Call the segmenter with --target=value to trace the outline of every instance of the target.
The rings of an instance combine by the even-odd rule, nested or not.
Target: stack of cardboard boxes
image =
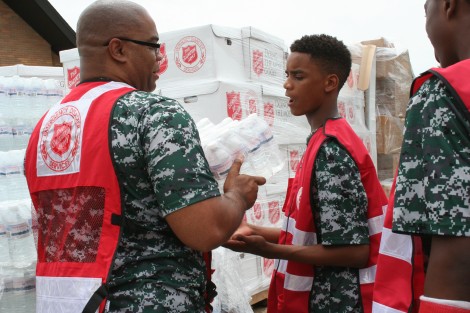
[[[376,59],[376,101],[377,111],[376,122],[377,130],[376,134],[377,142],[377,164],[378,174],[384,188],[388,192],[392,182],[393,177],[397,169],[403,137],[404,119],[409,98],[409,92],[413,77],[413,73],[408,52],[407,50],[399,52],[392,43],[381,37],[380,39],[362,42],[365,44],[373,44],[377,46]]]

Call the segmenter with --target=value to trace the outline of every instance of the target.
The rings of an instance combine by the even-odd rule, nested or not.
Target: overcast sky
[[[146,8],[155,20],[159,33],[180,29],[209,24],[234,27],[252,26],[283,39],[288,47],[293,40],[307,34],[326,33],[335,36],[350,45],[366,40],[384,37],[395,44],[399,51],[405,50],[409,51],[414,72],[418,74],[430,67],[436,66],[433,50],[425,31],[424,0],[283,0],[199,0],[195,1],[187,0],[133,0]],[[95,0],[48,0],[56,9],[75,31],[78,17],[85,7]]]

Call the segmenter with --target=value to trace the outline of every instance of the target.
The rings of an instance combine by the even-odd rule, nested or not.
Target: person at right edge
[[[383,238],[377,269],[377,282],[374,292],[374,313],[403,312],[418,312],[423,313],[470,312],[470,0],[426,0],[424,7],[426,18],[426,31],[434,49],[436,59],[441,67],[428,70],[415,79],[411,87],[411,96],[406,113],[404,137],[398,169],[385,222],[389,219],[392,232]],[[410,235],[431,243],[424,245],[429,255],[424,282],[424,292],[414,279],[421,273],[410,270],[414,257],[410,254],[421,247],[404,237]]]
[[[344,118],[339,117],[337,105],[338,94],[347,79],[351,69],[351,56],[347,47],[341,41],[331,36],[323,34],[301,37],[290,46],[291,53],[287,59],[285,87],[291,113],[296,116],[306,116],[312,130],[307,139],[307,147],[299,164],[294,178],[289,180],[288,189],[283,209],[283,223],[280,229],[257,226],[243,223],[225,246],[237,251],[244,251],[276,260],[268,295],[268,313],[274,313],[347,313],[371,313],[372,296],[376,264],[383,222],[383,211],[387,203],[387,199],[378,179],[374,164],[362,141]]]

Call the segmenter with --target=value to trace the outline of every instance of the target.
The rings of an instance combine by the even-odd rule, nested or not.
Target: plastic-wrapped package
[[[379,179],[385,180],[393,177],[397,166],[403,138],[404,119],[409,99],[409,90],[414,77],[409,55],[407,50],[401,51],[396,48],[394,44],[384,38],[381,38],[373,40],[363,41],[362,44],[372,44],[377,46],[376,55],[376,129],[377,151],[377,164]]]
[[[212,279],[217,287],[217,295],[212,304],[214,313],[249,313],[253,311],[249,303],[250,301],[250,296],[244,285],[242,278],[242,266],[240,258],[240,254],[224,248],[220,247],[212,251],[212,266],[215,270]]]
[[[262,176],[268,179],[281,170],[284,166],[284,160],[270,128],[266,122],[255,114],[252,114],[240,121],[234,120],[228,117],[215,125],[207,119],[202,119],[197,124],[200,134],[202,147],[209,164],[211,170],[217,180],[222,185],[234,160],[238,157],[244,158],[244,162],[240,173],[252,175]]]

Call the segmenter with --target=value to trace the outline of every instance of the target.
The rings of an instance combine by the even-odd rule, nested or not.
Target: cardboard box
[[[377,154],[387,154],[398,153],[400,152],[403,139],[403,133],[404,123],[402,119],[395,117],[387,115],[378,115],[376,120],[377,124],[377,131],[376,135],[377,143]]]
[[[400,153],[395,153],[391,154],[378,154],[377,162],[378,166],[378,177],[380,181],[390,179],[392,179],[394,176],[398,167],[400,155]]]
[[[60,61],[63,65],[63,74],[65,78],[65,88],[67,93],[77,85],[80,81],[80,61],[77,47],[73,49],[65,50],[59,52]]]
[[[387,178],[389,179],[385,179],[381,181],[380,182],[382,187],[387,197],[391,196],[390,195],[391,190],[393,182],[393,178]]]
[[[241,29],[243,49],[243,53],[245,62],[245,70],[247,77],[250,81],[277,85],[282,86],[285,79],[285,69],[287,57],[287,49],[283,40],[277,37],[273,36],[253,27],[245,27]]]
[[[202,26],[174,31],[160,33],[161,51],[163,58],[160,64],[160,78],[157,84],[161,87],[172,86],[192,83],[196,80],[222,80],[226,79],[239,80],[245,80],[243,53],[241,35],[241,30],[237,28],[224,27],[213,25]]]
[[[397,80],[390,77],[386,78],[382,77],[382,78],[377,77],[376,84],[376,99],[378,114],[385,115],[389,115],[397,117],[404,118],[406,114],[406,110],[409,102],[409,89],[412,82],[410,77],[409,79]]]
[[[156,91],[161,95],[178,100],[191,116],[197,122],[203,118],[208,118],[215,124],[220,123],[225,117],[230,117],[235,120],[240,120],[253,113],[257,113],[262,102],[261,91],[261,86],[254,84],[242,82],[224,81],[202,81],[181,86],[164,87]]]
[[[393,43],[389,41],[385,38],[384,37],[380,37],[380,38],[370,40],[362,41],[361,40],[361,44],[366,45],[374,45],[378,47],[379,48],[393,48],[395,47]]]

